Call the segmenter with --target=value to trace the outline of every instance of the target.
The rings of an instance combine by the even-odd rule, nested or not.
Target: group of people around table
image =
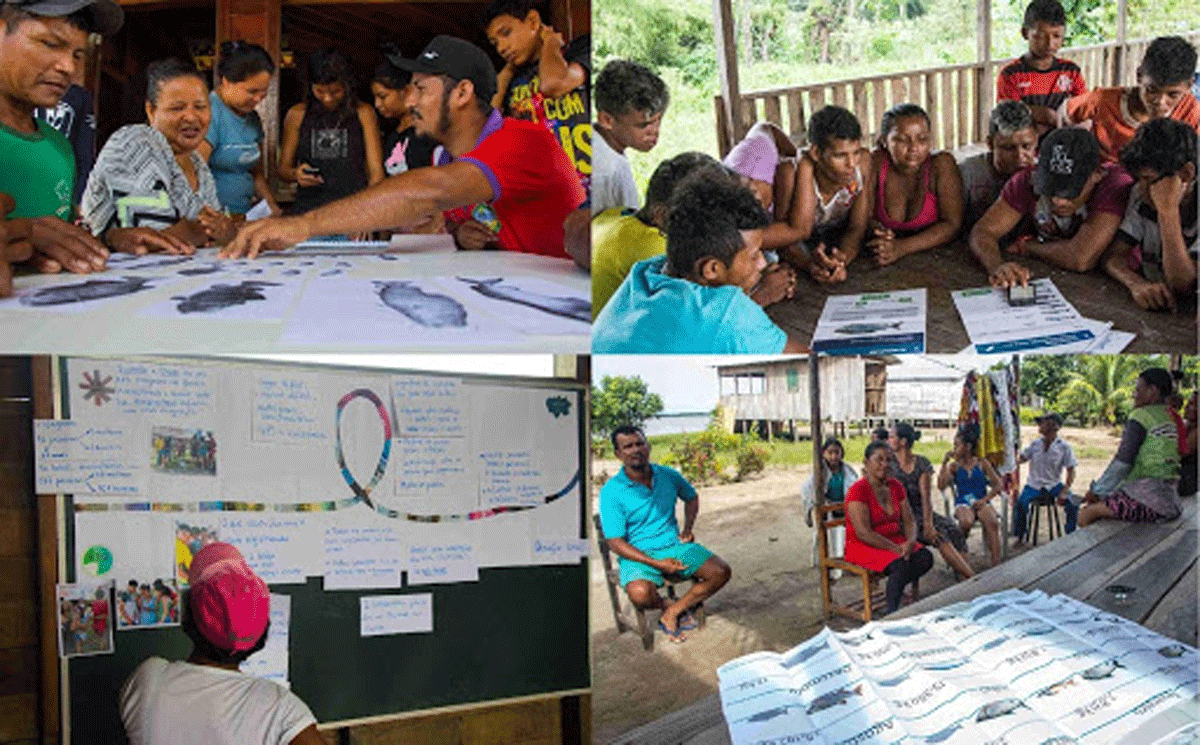
[[[978,455],[980,426],[969,421],[959,427],[935,477],[938,490],[952,489],[954,496],[953,517],[933,511],[930,494],[936,471],[928,459],[911,451],[921,433],[905,422],[877,432],[865,449],[862,478],[844,461],[844,446],[834,437],[822,445],[823,502],[844,504],[845,530],[829,529],[827,552],[887,576],[886,601],[888,613],[898,609],[904,588],[932,568],[933,559],[928,547],[936,548],[957,577],[968,578],[975,574],[964,556],[967,552],[965,539],[976,522],[980,523],[991,567],[1001,562],[1000,522],[991,500],[1003,491],[1003,481],[988,458]],[[1025,544],[1029,509],[1035,500],[1048,499],[1065,507],[1067,533],[1101,519],[1150,522],[1175,520],[1181,513],[1180,498],[1196,494],[1196,394],[1189,399],[1180,417],[1173,375],[1163,368],[1148,368],[1137,377],[1133,392],[1133,407],[1124,426],[1120,445],[1104,473],[1080,496],[1070,494],[1078,463],[1070,446],[1058,436],[1064,418],[1052,411],[1035,418],[1040,436],[1019,453],[1018,464],[1030,464],[1026,484],[1014,504],[1012,531],[1018,546]],[[815,473],[802,490],[806,522],[812,527],[816,492]]]
[[[568,43],[533,9],[532,0],[496,0],[487,8],[482,29],[506,63],[498,73],[485,51],[467,40],[437,36],[412,60],[389,47],[372,81],[375,108],[357,99],[355,75],[346,57],[334,49],[317,49],[308,56],[305,100],[290,108],[283,119],[278,177],[296,185],[295,201],[284,210],[266,181],[263,163],[264,128],[256,110],[272,86],[277,64],[261,46],[241,41],[222,43],[212,87],[190,61],[172,58],[155,61],[146,68],[145,122],[123,125],[102,144],[93,164],[95,126],[73,127],[77,116],[62,116],[64,100],[81,74],[91,34],[109,35],[121,28],[124,13],[114,0],[25,0],[0,4],[0,67],[13,73],[0,79],[0,296],[10,293],[12,264],[40,271],[89,273],[105,269],[110,252],[191,254],[198,247],[219,245],[221,257],[252,256],[312,238],[358,237],[376,231],[449,231],[460,249],[502,249],[571,259],[587,268],[591,129],[588,105],[590,42],[586,36]],[[256,204],[264,219],[245,220]],[[67,127],[76,147],[51,122]],[[382,133],[376,111],[389,120]]]
[[[1000,100],[990,116],[986,151],[958,162],[950,151],[933,152],[930,114],[914,103],[901,103],[884,112],[873,151],[861,146],[863,127],[851,111],[827,105],[810,116],[802,151],[775,124],[757,122],[721,163],[702,153],[686,152],[659,163],[640,202],[625,151],[652,149],[669,97],[665,84],[647,68],[623,59],[608,64],[596,78],[597,136],[593,208],[593,274],[594,352],[780,353],[804,348],[768,317],[763,307],[795,295],[801,275],[823,286],[845,281],[849,272],[866,270],[864,255],[877,267],[893,264],[912,254],[962,239],[997,288],[1029,283],[1032,274],[1021,258],[1028,255],[1073,272],[1101,268],[1126,286],[1138,306],[1163,310],[1194,294],[1197,272],[1197,148],[1200,108],[1191,89],[1198,53],[1182,36],[1153,39],[1138,66],[1136,87],[1087,90],[1077,64],[1058,57],[1067,17],[1059,0],[1033,0],[1026,9],[1022,30],[1029,51],[1001,70],[997,88]]]

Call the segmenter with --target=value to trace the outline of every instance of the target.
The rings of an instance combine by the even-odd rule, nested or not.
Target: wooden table
[[[911,255],[888,267],[874,267],[866,256],[860,256],[850,267],[848,280],[836,285],[820,285],[805,276],[800,279],[795,298],[778,303],[767,309],[768,315],[790,335],[806,344],[810,341],[827,296],[927,287],[928,310],[926,351],[930,353],[958,353],[968,346],[969,339],[950,295],[951,291],[988,285],[987,274],[964,243],[954,243]],[[1019,260],[1031,269],[1034,279],[1049,276],[1068,301],[1086,318],[1112,322],[1115,330],[1131,332],[1138,335],[1124,351],[1128,353],[1174,353],[1195,354],[1197,347],[1196,303],[1194,299],[1174,312],[1150,312],[1138,307],[1125,287],[1099,269],[1083,274],[1054,268],[1037,259],[1024,257]]]
[[[887,618],[907,617],[1010,588],[1066,594],[1101,609],[1129,619],[1159,633],[1196,647],[1198,640],[1197,593],[1197,497],[1185,498],[1182,517],[1169,523],[1148,525],[1105,520],[1041,545],[1013,559],[904,608]],[[717,694],[612,740],[613,745],[730,745],[730,739]],[[1136,587],[1129,605],[1117,606],[1105,588],[1115,583]]]

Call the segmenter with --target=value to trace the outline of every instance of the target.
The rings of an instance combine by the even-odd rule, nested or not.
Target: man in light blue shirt
[[[732,575],[729,565],[694,540],[692,529],[699,510],[698,496],[694,488],[674,469],[650,463],[650,447],[640,429],[623,425],[612,432],[613,451],[624,466],[603,487],[600,494],[601,526],[609,549],[620,557],[620,582],[636,607],[661,609],[660,628],[675,642],[684,641],[683,631],[692,623],[687,612],[722,588]],[[693,578],[691,590],[669,605],[657,594],[666,574]],[[685,523],[681,532],[676,519],[675,506],[677,499],[684,502]]]
[[[763,232],[770,220],[752,192],[723,170],[706,167],[686,178],[674,192],[667,222],[667,255],[637,263],[593,323],[593,353],[740,353],[771,354],[803,351],[804,346],[788,337],[749,296],[767,265],[762,253]]]

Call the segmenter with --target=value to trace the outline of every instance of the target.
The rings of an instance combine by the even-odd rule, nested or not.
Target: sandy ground
[[[726,560],[734,570],[730,583],[705,604],[709,617],[704,629],[691,633],[685,642],[675,645],[658,632],[653,651],[645,652],[636,633],[617,634],[598,550],[593,546],[591,581],[591,605],[594,742],[605,743],[637,727],[717,692],[716,668],[731,659],[759,650],[783,651],[814,635],[823,625],[819,572],[810,565],[813,530],[805,525],[801,513],[800,487],[810,476],[810,468],[770,468],[747,482],[700,488],[701,509],[695,528],[696,539]],[[1089,445],[1114,453],[1119,438],[1108,431],[1065,428],[1060,435],[1075,448],[1080,462],[1075,484],[1082,487],[1101,474],[1109,458],[1080,458],[1079,447]],[[954,583],[954,576],[937,553],[933,569],[920,581],[923,597]],[[968,536],[969,560],[977,572],[987,568],[986,552],[978,526]],[[593,461],[593,473],[614,473],[620,465],[615,461]],[[847,585],[833,591],[848,600],[853,589]],[[1032,427],[1025,427],[1025,442],[1038,435]],[[949,433],[926,432],[925,436],[946,439]],[[934,506],[940,510],[940,498],[935,489]]]

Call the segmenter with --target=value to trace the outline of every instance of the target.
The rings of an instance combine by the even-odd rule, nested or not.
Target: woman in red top
[[[867,446],[864,458],[864,476],[851,487],[844,498],[847,518],[845,560],[889,576],[886,590],[887,612],[891,613],[898,608],[904,587],[931,569],[933,561],[931,552],[916,541],[916,525],[902,485],[897,480],[888,477],[889,447],[885,442],[872,442]]]

